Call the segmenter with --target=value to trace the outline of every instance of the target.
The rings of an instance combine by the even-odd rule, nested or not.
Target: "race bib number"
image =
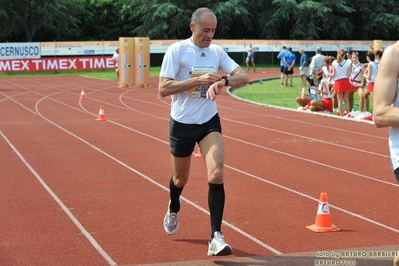
[[[198,66],[194,65],[191,70],[191,77],[196,77],[209,73],[216,73],[214,66]],[[206,93],[209,88],[209,86],[203,85],[199,85],[195,87],[194,87],[189,90],[189,94],[190,98],[206,98]]]

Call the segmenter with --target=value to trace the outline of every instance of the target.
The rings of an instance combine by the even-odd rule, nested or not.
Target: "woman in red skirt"
[[[351,73],[350,62],[344,58],[345,54],[345,50],[337,50],[337,59],[333,62],[332,67],[333,65],[333,71],[332,75],[335,80],[334,90],[337,94],[338,105],[339,111],[338,115],[343,116],[349,114],[350,110],[349,93],[352,89],[349,80]],[[345,103],[346,110],[344,114],[343,107],[343,103]]]

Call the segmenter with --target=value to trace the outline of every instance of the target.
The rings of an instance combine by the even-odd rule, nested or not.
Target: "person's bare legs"
[[[253,71],[256,72],[256,66],[254,60],[255,59],[251,59],[251,62],[253,67]]]
[[[364,99],[366,110],[368,113],[369,111],[369,104],[370,100],[369,102],[369,96],[370,94],[367,90],[364,95]]]
[[[302,108],[306,106],[307,104],[307,98],[304,98],[298,97],[297,96],[296,101]]]
[[[219,255],[228,255],[233,253],[232,247],[224,241],[224,236],[221,231],[225,201],[224,180],[224,174],[223,170],[225,153],[224,144],[222,136],[219,132],[212,132],[205,137],[199,144],[202,154],[204,158],[207,170],[207,176],[209,189],[208,192],[208,205],[210,214],[211,230],[210,240],[208,246],[208,256]]]
[[[349,92],[348,95],[348,100],[350,107],[349,109],[351,112],[354,106],[354,92]]]
[[[325,109],[321,100],[312,100],[311,103],[310,110],[313,111],[324,111]]]
[[[306,75],[301,75],[302,85],[303,86],[307,87],[306,86]]]
[[[339,111],[339,115],[342,116],[344,115],[343,106],[342,107],[343,100],[344,96],[343,98],[343,93],[336,93],[337,95],[337,99]]]
[[[200,149],[204,158],[206,164],[208,179],[208,183],[223,183],[223,171],[224,159],[225,155],[224,144],[222,136],[219,132],[211,132],[199,143]]]
[[[172,159],[172,163],[173,171],[174,172],[173,177],[174,185],[179,188],[180,188],[184,187],[187,183],[189,176],[190,169],[191,163],[191,155],[187,157],[182,158],[171,155]]]
[[[286,74],[284,74],[284,85],[287,86],[288,86],[288,75]]]
[[[359,98],[359,111],[362,112],[364,111],[364,99],[363,90],[361,87],[357,89],[357,91]]]
[[[350,108],[351,108],[349,100],[349,92],[344,92],[343,95],[343,101],[345,102],[346,114],[349,114],[351,110]]]

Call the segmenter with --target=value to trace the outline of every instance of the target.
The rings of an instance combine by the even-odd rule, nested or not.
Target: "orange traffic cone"
[[[105,115],[104,107],[101,105],[100,107],[99,114],[98,118],[95,120],[100,121],[104,121],[108,119],[106,118]]]
[[[197,153],[194,154],[194,157],[197,158],[202,158],[203,157],[201,153],[200,149],[198,146]]]
[[[324,193],[321,193],[318,207],[316,219],[315,224],[306,227],[311,230],[315,232],[332,232],[342,230],[333,225],[332,223],[329,208],[327,193],[323,192]]]
[[[80,97],[81,99],[85,99],[86,97],[84,88],[82,88],[81,91]]]

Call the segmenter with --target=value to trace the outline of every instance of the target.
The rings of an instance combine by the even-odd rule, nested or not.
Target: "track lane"
[[[54,117],[54,120],[60,123],[64,126],[71,126],[70,130],[79,132],[79,136],[80,134],[81,136],[85,131],[100,134],[104,134],[109,137],[105,138],[99,138],[91,136],[92,139],[96,141],[96,143],[102,143],[101,145],[99,144],[98,146],[104,145],[105,146],[101,149],[111,149],[108,147],[104,147],[107,146],[113,146],[111,145],[112,143],[114,147],[119,145],[121,144],[118,145],[118,138],[112,135],[119,131],[116,130],[115,127],[110,127],[108,128],[109,125],[102,125],[97,123],[103,123],[101,122],[96,122],[92,124],[93,128],[96,127],[96,129],[95,130],[83,129],[77,129],[73,127],[79,127],[79,125],[74,125],[76,121],[80,121],[80,119],[77,120],[73,117],[75,117],[75,112],[67,111],[69,112],[60,112],[64,114],[68,113],[69,114],[65,117]],[[202,198],[204,197],[205,191],[200,190],[202,189],[197,189],[197,187],[204,187],[203,182],[204,180],[203,175],[201,171],[202,167],[201,163],[197,161],[195,161],[195,167],[193,167],[193,174],[192,179],[193,183],[192,187],[195,188],[196,195],[198,195],[198,202],[202,202],[201,204],[202,206],[206,206],[206,204]],[[161,182],[165,182],[165,174],[168,170],[168,166],[167,165],[170,163],[168,160],[163,161],[163,157],[168,157],[167,147],[164,142],[161,146],[160,144],[159,147],[154,149],[155,150],[164,150],[166,154],[160,153],[158,154],[155,159],[162,165],[163,163],[165,166],[163,170],[162,168],[162,175],[159,180],[164,180]],[[158,121],[158,126],[153,128],[148,128],[148,130],[146,134],[151,135],[155,133],[151,133],[151,131],[164,132],[162,135],[164,136],[163,140],[167,139],[167,123],[168,111],[165,112],[166,115],[162,117],[161,122]],[[137,120],[133,126],[141,129],[139,130],[144,132],[146,128],[144,124],[141,124],[146,122],[151,124],[156,122],[158,119],[148,120],[148,114],[141,118],[137,117],[137,113],[138,112],[134,113]],[[152,108],[146,108],[147,105],[148,107],[148,103],[146,103],[142,106],[134,106],[134,108],[140,107],[139,108],[140,112],[146,111],[143,113],[155,112],[150,114],[154,117],[158,116],[160,112],[161,113],[165,111],[163,110],[159,111],[157,108],[157,111],[153,111]],[[206,244],[206,239],[203,238],[205,232],[205,236],[208,230],[206,225],[203,229],[200,229],[201,233],[195,235],[199,237],[200,240],[202,235],[202,240],[199,241],[201,245],[205,246]],[[240,237],[239,236],[235,236],[235,232],[228,232],[228,239],[232,238],[231,241],[240,247],[240,243],[235,243],[235,239],[240,239]],[[107,112],[108,117],[111,117],[114,112],[115,114],[117,109],[122,109],[119,107],[114,106],[116,107],[111,107],[109,110],[108,106],[106,110],[108,113],[108,108],[110,116]],[[123,96],[123,102],[125,103],[124,108],[125,108],[129,109],[130,104],[136,101],[129,99],[125,101],[126,100]],[[194,250],[193,246],[198,248],[198,242],[197,242],[193,240],[188,242],[191,244],[185,249],[189,250],[193,248]],[[224,126],[224,130],[226,135],[228,135],[230,131],[234,131],[232,125],[227,125],[229,126]],[[160,207],[159,208],[161,211],[160,218],[161,220],[165,211],[164,208],[165,208],[164,203],[164,199],[163,199]],[[237,252],[241,255],[250,254],[250,252],[245,251],[245,248],[241,249],[239,247]],[[129,113],[130,114],[125,117],[121,117],[119,113],[117,117],[122,121],[126,119],[133,114],[130,109],[128,113]],[[226,211],[226,213],[240,213],[240,209],[238,208],[232,208],[234,209],[230,209],[230,211]],[[311,214],[311,223],[313,222],[313,218],[315,214],[315,208],[316,207],[312,208],[309,207]],[[116,133],[118,134],[120,138],[125,139],[125,133]],[[195,208],[193,212],[192,210],[188,209],[187,212],[188,215],[191,215],[192,212],[196,213]],[[174,244],[182,242],[186,243],[188,241],[177,241],[177,238],[175,242],[174,240]],[[136,153],[145,154],[142,150],[138,149]],[[100,95],[100,97],[96,100],[100,101],[103,99],[104,95]],[[192,224],[193,220],[195,223],[195,218],[193,217],[192,221],[188,220],[188,224]],[[45,111],[47,116],[47,113],[51,113],[52,108],[48,108],[50,109]],[[146,157],[144,155],[142,158],[141,165],[145,162],[144,158]],[[290,200],[291,196],[287,196],[287,201],[289,202],[293,202]],[[185,232],[189,236],[193,234],[193,232]],[[256,251],[254,255],[259,254],[257,255],[262,254],[261,251],[257,252]],[[233,154],[242,154],[242,152],[233,152]],[[237,184],[237,186],[244,186],[247,184]],[[149,152],[148,153],[150,157],[153,153],[153,151]],[[94,94],[91,94],[90,98],[96,95],[96,93],[92,93]],[[90,103],[89,102],[84,101],[85,106]],[[93,118],[93,113],[92,113],[88,115],[92,116],[90,119],[94,119]],[[151,95],[147,92],[149,91],[145,91],[146,94],[151,97]],[[92,123],[82,121],[82,124],[87,123],[91,124]],[[192,193],[187,192],[187,193],[191,198]],[[51,104],[51,100],[45,103],[47,104]],[[227,204],[226,209],[231,207],[232,206],[228,205]],[[107,95],[107,101],[109,101],[109,96],[111,95]],[[251,217],[251,220],[257,218],[259,217]],[[112,104],[114,104],[114,99],[111,100]],[[120,251],[124,256],[126,252],[122,252]],[[234,188],[230,187],[228,191],[229,191]],[[289,234],[293,231],[288,231],[287,235],[288,234]],[[125,126],[125,131],[128,127],[130,126]],[[124,154],[129,155],[129,151]],[[333,216],[333,221],[334,221],[336,216]],[[165,241],[162,243],[167,243],[170,241]],[[268,253],[267,251],[263,251],[264,253],[263,254]],[[241,192],[238,188],[237,193]],[[259,195],[263,195],[258,193],[254,196]],[[276,213],[279,209],[280,208],[276,208]],[[138,141],[142,141],[146,138],[144,138]],[[201,250],[205,248],[200,246]],[[142,143],[145,144],[150,144],[150,142],[146,143]],[[157,255],[151,254],[152,255],[156,257],[157,257]],[[83,114],[78,114],[76,115],[80,116]],[[89,116],[85,116],[87,120]],[[235,130],[243,130],[239,128]],[[149,171],[151,167],[147,167]],[[152,204],[149,208],[153,208]],[[125,95],[127,95],[131,94],[130,92]],[[131,162],[134,163],[140,164],[137,162]],[[235,175],[232,173],[228,174],[231,175]],[[231,201],[229,197],[228,202]],[[338,215],[335,212],[334,213],[334,215]],[[97,104],[93,104],[94,107]],[[93,106],[91,109],[95,109]],[[235,146],[238,144],[232,144]],[[319,195],[315,195],[317,199],[317,197]],[[154,199],[155,202],[158,199]],[[231,230],[227,228],[226,228],[226,230]],[[154,95],[152,97],[155,99]],[[65,106],[63,106],[67,108],[69,107]],[[82,136],[85,136],[89,134],[87,134]],[[144,146],[142,147],[146,146],[148,145],[142,145]],[[227,218],[225,220],[229,221]],[[159,99],[156,100],[159,102]],[[189,208],[193,207],[189,205],[190,207]],[[80,113],[82,112],[78,112],[76,113]],[[190,258],[194,258],[196,257],[192,257]],[[228,186],[228,184],[225,185]],[[278,199],[278,197],[275,198]],[[160,201],[159,198],[158,201]],[[273,228],[273,226],[270,227]],[[108,136],[113,136],[111,137]],[[240,176],[242,175],[237,175]],[[330,192],[329,195],[330,197]],[[280,211],[281,213],[281,208]],[[184,215],[182,218],[183,219]],[[187,216],[186,219],[188,218]],[[160,233],[162,232],[157,232]],[[158,239],[159,241],[159,236]],[[170,248],[165,248],[168,249]]]

